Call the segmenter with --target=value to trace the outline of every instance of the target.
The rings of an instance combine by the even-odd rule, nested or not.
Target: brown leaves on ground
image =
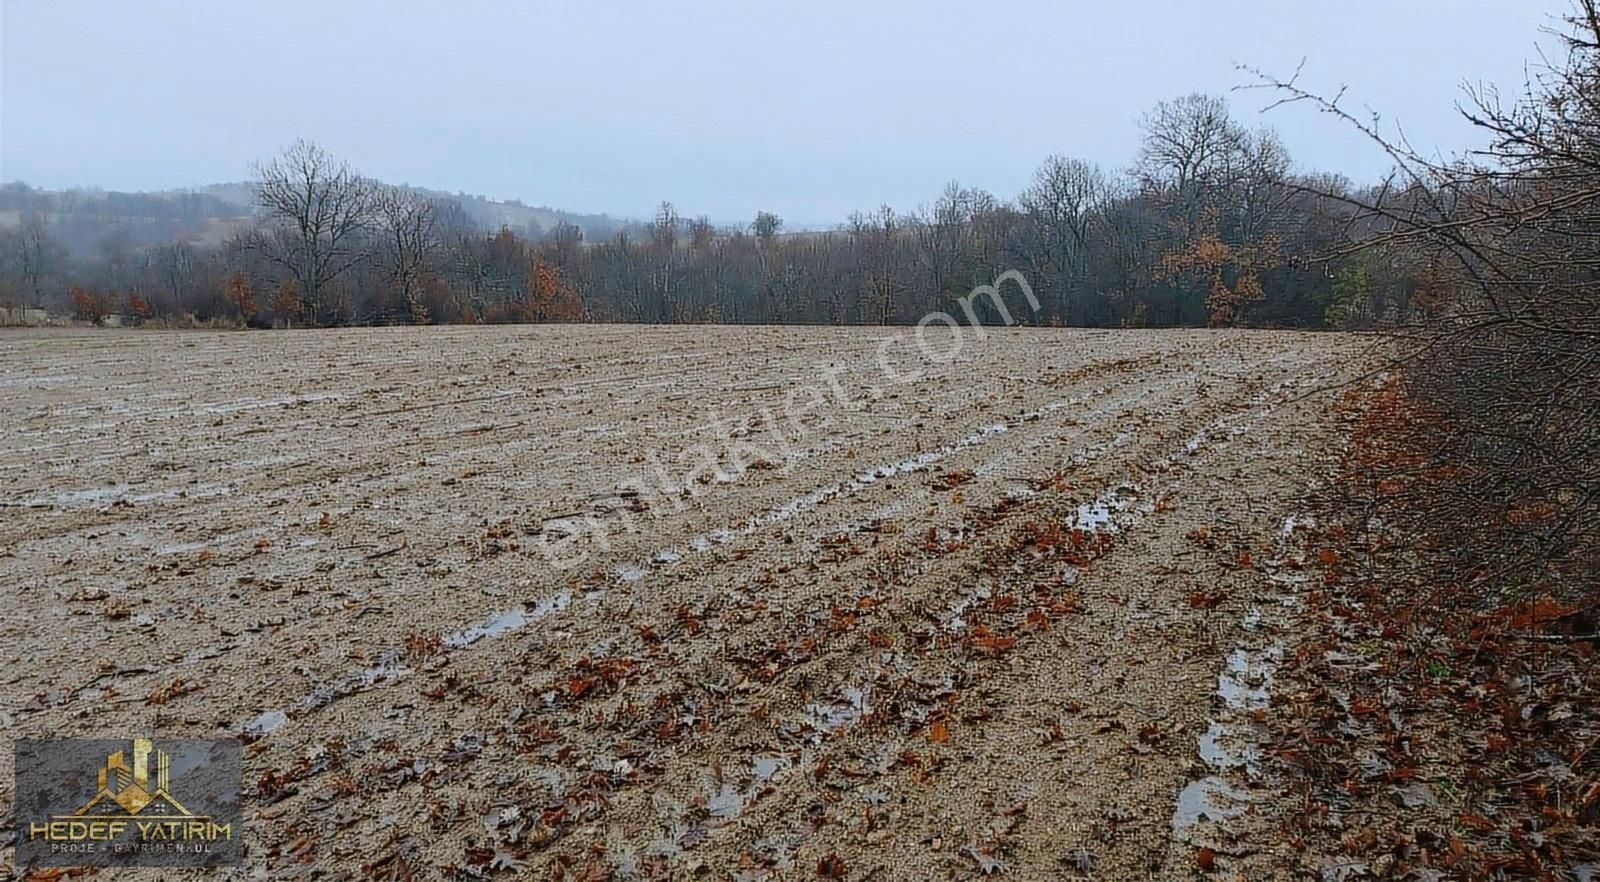
[[[577,700],[597,690],[607,693],[614,693],[623,682],[638,669],[638,661],[629,658],[606,657],[602,658],[581,658],[575,663],[573,672],[557,690],[572,700]]]
[[[951,490],[969,483],[974,480],[974,473],[969,470],[953,470],[942,473],[935,478],[931,486],[936,491],[942,492]]]
[[[403,650],[405,658],[412,663],[418,663],[431,658],[441,653],[443,649],[443,639],[437,632],[419,631],[411,631],[405,637],[403,643]]]
[[[996,657],[1016,647],[1017,641],[1015,637],[997,635],[984,626],[977,626],[972,630],[969,641],[972,646],[990,657]]]
[[[1208,610],[1217,608],[1227,597],[1226,593],[1221,591],[1210,592],[1196,589],[1188,595],[1187,602],[1191,608]]]
[[[1551,598],[1542,597],[1497,611],[1515,630],[1536,633],[1551,630],[1563,623],[1572,621],[1580,612],[1578,607],[1561,603]]]
[[[204,687],[199,683],[181,678],[175,678],[167,683],[156,687],[146,696],[146,703],[150,705],[162,705],[178,697],[200,691]]]
[[[1442,429],[1440,416],[1410,402],[1396,380],[1377,390],[1344,398],[1353,436],[1332,496],[1316,514],[1318,527],[1295,533],[1318,576],[1306,584],[1304,641],[1282,670],[1291,700],[1267,714],[1278,743],[1277,764],[1296,796],[1289,826],[1301,851],[1298,870],[1401,878],[1568,879],[1572,866],[1600,861],[1600,748],[1600,677],[1595,677],[1595,601],[1554,586],[1513,585],[1477,569],[1451,570],[1464,534],[1491,545],[1507,540],[1503,523],[1466,526],[1437,515],[1465,471],[1441,466],[1428,452]],[[1512,521],[1532,521],[1543,511],[1536,502],[1511,505]]]
[[[844,879],[848,877],[849,869],[845,861],[836,854],[829,854],[818,861],[816,873],[819,878],[826,879]]]

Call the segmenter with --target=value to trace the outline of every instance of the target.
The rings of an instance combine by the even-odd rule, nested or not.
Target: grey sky
[[[244,179],[251,163],[301,136],[316,140],[374,178],[586,211],[645,216],[664,198],[686,213],[738,221],[766,208],[799,223],[829,223],[884,202],[905,210],[930,200],[950,178],[1012,198],[1044,156],[1054,151],[1124,168],[1137,152],[1137,118],[1153,102],[1191,91],[1221,93],[1245,80],[1236,62],[1286,73],[1307,56],[1305,82],[1330,91],[1347,83],[1353,106],[1368,105],[1401,123],[1417,145],[1455,150],[1471,138],[1450,107],[1469,78],[1515,88],[1561,0],[1350,0],[1326,2],[1160,0],[1141,4],[827,0],[799,2],[557,3],[504,0],[0,0],[0,178],[51,187],[80,184],[119,189],[156,189]],[[1313,112],[1298,110],[1270,114],[1299,165],[1371,179],[1385,168],[1383,157]],[[1234,115],[1255,125],[1262,95],[1233,94]]]

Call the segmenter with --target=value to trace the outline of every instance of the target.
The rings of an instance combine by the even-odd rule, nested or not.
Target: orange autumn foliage
[[[248,278],[241,272],[235,272],[228,279],[224,287],[224,294],[228,301],[237,311],[241,318],[248,319],[254,316],[257,310],[253,288]]]
[[[556,267],[536,258],[529,268],[526,277],[527,298],[525,306],[525,320],[535,322],[573,322],[583,319],[583,305],[576,292],[564,283]]]
[[[1264,299],[1265,295],[1259,275],[1273,264],[1278,250],[1270,240],[1259,246],[1232,246],[1213,234],[1205,234],[1184,247],[1162,257],[1158,274],[1168,279],[1192,278],[1208,287],[1206,303],[1209,320],[1212,325],[1224,325],[1235,321],[1246,304]]]

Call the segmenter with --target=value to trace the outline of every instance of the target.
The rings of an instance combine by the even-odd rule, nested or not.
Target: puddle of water
[[[1079,505],[1074,521],[1074,526],[1078,528],[1093,532],[1102,530],[1112,526],[1112,512],[1109,506],[1101,502],[1097,501],[1092,503],[1084,503]]]
[[[1308,515],[1291,515],[1284,520],[1281,530],[1282,537],[1287,538],[1298,528],[1314,528],[1317,524],[1315,517]]]
[[[412,669],[399,661],[399,652],[389,651],[375,665],[350,672],[332,682],[316,688],[296,705],[297,712],[307,712],[325,707],[340,698],[360,692],[381,684],[396,682],[412,673]]]
[[[796,498],[770,510],[765,514],[752,519],[742,532],[747,535],[763,526],[784,522],[826,501],[841,492],[841,484],[822,488],[804,496]]]
[[[570,592],[562,592],[531,607],[520,607],[495,614],[477,625],[446,635],[442,639],[443,646],[450,649],[460,649],[486,638],[495,638],[523,628],[552,614],[566,609],[571,599]]]
[[[27,499],[22,504],[29,507],[43,507],[50,506],[63,508],[82,507],[97,507],[120,501],[139,504],[183,498],[200,499],[231,494],[234,490],[228,485],[204,484],[172,490],[130,495],[131,485],[118,484],[112,486],[70,491]]]
[[[322,392],[271,399],[244,399],[223,404],[217,404],[199,408],[199,412],[208,415],[217,415],[268,408],[300,405],[332,400],[341,400],[346,397],[343,393]]]
[[[1180,793],[1172,822],[1173,836],[1181,838],[1201,821],[1222,822],[1242,816],[1250,799],[1248,793],[1232,786],[1214,775],[1188,783]]]
[[[245,740],[250,741],[258,740],[282,727],[288,720],[287,714],[281,710],[271,710],[261,714],[246,724],[243,729],[243,736]]]
[[[1276,644],[1264,650],[1252,651],[1240,646],[1230,653],[1225,670],[1219,677],[1216,693],[1229,709],[1246,711],[1266,708],[1270,702],[1270,693],[1276,669],[1281,660],[1283,648],[1281,644]]]
[[[750,536],[764,528],[786,522],[842,494],[857,492],[881,480],[899,475],[924,471],[951,455],[976,445],[995,435],[1010,431],[1010,424],[1003,423],[984,426],[974,433],[938,448],[895,463],[886,464],[859,474],[850,481],[826,486],[787,501],[751,518],[738,530],[719,529],[689,539],[688,547],[695,552],[704,552],[715,546],[726,544],[742,536]],[[673,549],[664,549],[642,565],[624,565],[615,571],[616,578],[625,583],[641,580],[646,574],[645,568],[669,566],[680,561],[683,556]]]
[[[1227,711],[1244,713],[1268,707],[1275,674],[1282,661],[1284,647],[1280,641],[1259,650],[1240,645],[1229,654],[1223,671],[1219,675],[1216,693]],[[1180,792],[1172,824],[1174,837],[1180,839],[1200,821],[1223,822],[1241,816],[1250,797],[1215,774],[1191,782]],[[1197,745],[1198,755],[1208,767],[1219,774],[1241,769],[1253,778],[1258,775],[1262,746],[1261,737],[1244,723],[1232,723],[1212,718]],[[1308,516],[1291,516],[1284,521],[1277,549],[1280,558],[1297,527],[1311,523]],[[1241,622],[1246,631],[1257,632],[1264,626],[1262,608],[1252,605]],[[1291,585],[1277,596],[1281,604],[1288,607],[1299,603]],[[1234,718],[1225,713],[1224,720]]]
[[[1009,431],[1009,425],[997,424],[983,427],[978,433],[941,448],[895,463],[882,466],[870,471],[860,473],[844,486],[847,492],[856,492],[881,480],[892,478],[899,475],[923,471],[953,453],[977,443],[991,435]]]
[[[830,703],[814,703],[806,706],[805,712],[810,722],[824,733],[830,733],[840,728],[858,723],[871,710],[865,691],[854,687],[845,687],[840,690],[840,699]]]
[[[1123,484],[1111,489],[1090,502],[1080,504],[1069,526],[1088,532],[1114,532],[1127,524],[1128,519],[1123,517],[1123,513],[1133,504],[1137,496],[1137,489],[1131,485]]]
[[[395,682],[412,674],[413,670],[404,664],[399,650],[389,650],[372,666],[351,671],[331,682],[318,687],[294,704],[292,712],[297,716],[328,706],[338,699],[381,685]],[[567,607],[571,600],[571,592],[562,592],[531,607],[522,607],[500,612],[473,626],[445,635],[440,642],[447,650],[459,650],[485,639],[501,637],[519,630]],[[248,740],[256,740],[279,729],[287,723],[290,713],[280,709],[268,709],[244,725],[241,735]]]
[[[214,535],[204,540],[187,542],[177,542],[159,545],[154,548],[154,553],[163,556],[191,553],[239,542],[268,532],[265,528],[255,528]]]
[[[746,786],[739,787],[726,778],[718,787],[713,780],[707,783],[707,808],[712,817],[722,819],[736,818],[753,802],[757,799],[770,781],[781,772],[790,767],[789,758],[782,756],[756,756],[752,761]]]
[[[743,810],[745,803],[744,795],[735,788],[733,784],[724,781],[719,791],[711,795],[707,804],[708,810],[712,817],[721,818],[729,818],[738,816]]]
[[[714,546],[726,544],[737,538],[739,534],[734,531],[726,529],[719,529],[706,534],[692,538],[689,544],[693,551],[700,553],[710,550]]]
[[[1233,726],[1213,720],[1209,724],[1208,731],[1199,738],[1198,749],[1201,759],[1211,768],[1218,771],[1233,769],[1254,770],[1260,758],[1260,751],[1250,735],[1242,733]]]
[[[0,379],[0,387],[16,387],[64,385],[78,381],[77,377],[72,375],[46,376],[24,376]]]
[[[757,756],[752,763],[752,773],[758,783],[764,784],[769,781],[779,773],[790,766],[790,762],[787,757],[779,756]]]
[[[858,475],[851,481],[830,486],[790,501],[752,519],[743,532],[748,534],[763,527],[788,520],[843,492],[856,492],[884,478],[923,471],[951,455],[976,445],[995,435],[1009,431],[1009,424],[994,424],[981,427],[978,431],[941,447],[898,462],[884,465]]]
[[[27,501],[27,505],[53,505],[61,507],[93,506],[114,501],[125,496],[130,488],[126,485],[116,485],[111,487],[97,488],[65,492],[46,497],[38,497]]]

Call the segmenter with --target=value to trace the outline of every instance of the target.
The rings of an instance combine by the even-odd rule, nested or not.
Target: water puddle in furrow
[[[1066,527],[1090,534],[1114,533],[1132,526],[1155,508],[1150,504],[1134,507],[1139,498],[1139,487],[1130,483],[1121,483],[1088,502],[1080,503],[1074,513],[1067,519]],[[945,629],[949,632],[959,632],[967,627],[967,615],[974,606],[989,599],[991,591],[981,586],[962,594],[946,616]],[[1077,567],[1065,566],[1062,572],[1063,582],[1070,587],[1076,584],[1079,574]]]
[[[752,756],[747,767],[727,767],[704,771],[699,797],[691,803],[683,803],[661,794],[651,800],[661,824],[658,836],[636,851],[632,847],[615,851],[616,866],[623,879],[643,878],[639,870],[639,857],[675,859],[696,848],[704,842],[712,830],[735,823],[754,803],[768,793],[774,783],[796,768],[807,764],[806,760],[778,754]],[[760,837],[751,844],[751,851],[775,869],[792,868],[794,852],[810,834],[796,831]],[[697,809],[704,809],[704,820],[697,820]]]
[[[1217,824],[1242,817],[1251,798],[1247,791],[1227,780],[1242,773],[1249,778],[1258,777],[1263,735],[1248,718],[1251,711],[1268,706],[1273,678],[1283,652],[1282,644],[1275,644],[1263,650],[1235,649],[1218,679],[1217,694],[1224,712],[1209,721],[1207,732],[1198,739],[1197,748],[1199,755],[1212,774],[1190,781],[1178,795],[1172,822],[1173,837],[1196,845],[1197,828],[1203,821]]]
[[[706,785],[707,810],[712,818],[727,820],[738,817],[752,803],[763,794],[769,784],[781,773],[791,767],[791,762],[787,757],[779,755],[765,755],[752,758],[748,774],[741,776],[742,782],[737,784],[725,775],[719,784],[713,776]]]
[[[1188,782],[1178,795],[1171,825],[1174,839],[1193,845],[1200,845],[1202,822],[1221,825],[1243,816],[1253,797],[1237,782],[1258,780],[1262,774],[1260,762],[1267,733],[1251,717],[1269,706],[1276,673],[1284,658],[1284,642],[1259,636],[1244,641],[1230,652],[1218,677],[1215,693],[1221,708],[1208,722],[1207,731],[1198,738],[1197,753],[1211,774]],[[1294,530],[1311,522],[1309,518],[1293,515],[1285,520],[1280,536],[1277,558],[1281,560]],[[1265,614],[1260,606],[1252,605],[1241,624],[1249,635],[1261,635]],[[1294,606],[1298,599],[1293,593],[1294,581],[1273,577],[1268,581],[1281,587],[1277,599],[1282,607]]]
[[[1012,425],[1005,423],[983,426],[976,432],[941,447],[898,462],[887,464],[858,474],[851,480],[827,486],[788,501],[752,517],[738,530],[720,529],[691,538],[687,543],[692,552],[701,553],[743,537],[752,535],[764,528],[786,522],[838,496],[857,492],[881,481],[900,475],[921,472],[952,455],[981,443],[993,436],[1009,431]],[[675,549],[669,548],[657,552],[644,564],[625,564],[612,572],[618,582],[638,582],[651,570],[668,567],[682,560],[682,554]]]
[[[1052,412],[1081,404],[1109,392],[1109,386],[1086,395],[1057,400],[1004,422],[982,426],[976,432],[940,447],[903,460],[858,473],[851,480],[827,486],[790,500],[750,519],[739,530],[719,529],[691,538],[687,544],[693,552],[702,553],[753,534],[766,527],[786,522],[838,496],[852,494],[896,476],[921,472],[950,457]],[[675,549],[663,549],[647,563],[624,564],[613,571],[614,578],[621,583],[637,582],[645,577],[651,568],[660,568],[682,560]],[[1133,433],[1121,432],[1110,442],[1085,448],[1074,457],[1075,464],[1081,465],[1116,447],[1122,446],[1134,437]],[[1113,409],[1109,404],[1089,410],[1090,415],[1111,413]],[[1137,400],[1151,394],[1153,390],[1144,390],[1132,398]]]
[[[855,724],[872,711],[866,692],[856,687],[846,686],[839,690],[837,699],[831,702],[808,704],[805,708],[806,720],[817,730],[811,739],[818,744],[825,735]]]
[[[270,399],[244,399],[202,406],[196,412],[207,415],[222,415],[262,409],[301,406],[329,401],[341,401],[348,397],[346,393],[328,392],[315,392]]]
[[[1129,483],[1123,483],[1102,494],[1092,501],[1079,504],[1069,527],[1091,533],[1105,532],[1112,533],[1133,525],[1139,518],[1140,512],[1128,512],[1138,497],[1138,487]]]
[[[93,507],[98,508],[120,502],[137,505],[181,499],[203,499],[232,494],[233,489],[230,485],[214,484],[201,484],[177,489],[135,494],[131,485],[120,484],[112,486],[57,493],[53,495],[31,497],[20,502],[21,507],[36,508],[54,507],[59,508]]]
[[[288,710],[270,708],[245,724],[240,735],[247,741],[255,741],[282,728],[291,718],[323,708],[342,698],[374,687],[399,681],[414,672],[405,662],[401,650],[390,649],[374,665],[354,670],[313,690]],[[532,606],[524,606],[498,612],[475,625],[443,636],[440,643],[445,651],[458,651],[486,639],[495,639],[517,632],[555,613],[566,609],[572,598],[569,592],[564,591]]]
[[[1148,502],[1135,506],[1141,495],[1140,486],[1129,482],[1122,482],[1103,492],[1091,501],[1080,503],[1066,522],[1066,527],[1092,534],[1100,533],[1113,534],[1132,527],[1156,509],[1154,503]],[[963,630],[967,624],[966,616],[973,606],[989,598],[988,590],[980,589],[963,595],[951,609],[946,619],[946,630],[953,632]],[[1078,466],[1094,461],[1111,449],[1124,445],[1134,436],[1124,431],[1111,441],[1086,447],[1073,454],[1073,460]],[[1069,587],[1076,583],[1079,573],[1076,567],[1068,566],[1063,570],[1062,578]],[[1192,440],[1184,446],[1192,454],[1205,442],[1203,430],[1197,441]]]

